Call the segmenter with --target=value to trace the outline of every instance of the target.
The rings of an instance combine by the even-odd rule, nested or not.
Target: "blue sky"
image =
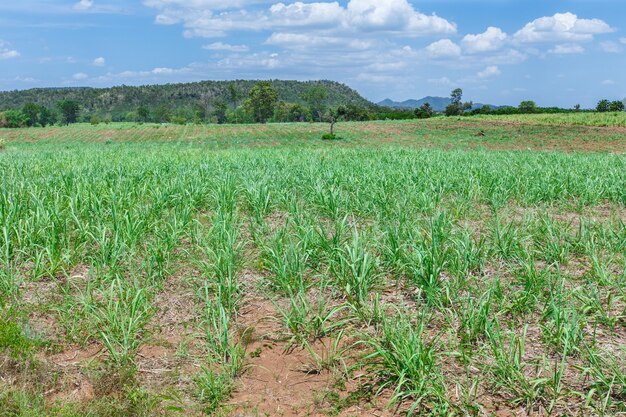
[[[626,0],[360,0],[338,1],[194,0],[4,0],[0,2],[0,91],[52,86],[90,86],[133,85],[223,79],[329,79],[347,83],[370,100],[419,98],[428,95],[448,95],[452,88],[462,87],[467,99],[495,104],[515,104],[530,98],[545,106],[593,106],[601,98],[626,99]]]

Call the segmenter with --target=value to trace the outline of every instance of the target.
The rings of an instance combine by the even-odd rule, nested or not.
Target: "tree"
[[[156,122],[159,123],[169,123],[171,119],[171,115],[169,110],[165,105],[161,105],[156,109],[154,111],[154,117]]]
[[[609,106],[609,111],[614,112],[623,112],[625,108],[624,104],[622,101],[616,100],[617,101],[612,101]]]
[[[242,92],[240,91],[235,82],[231,82],[227,87],[229,99],[229,100],[235,110],[238,106],[240,101],[244,96]]]
[[[32,127],[37,126],[40,122],[40,115],[42,107],[32,102],[29,102],[24,105],[22,109],[22,113],[27,117],[27,126]]]
[[[269,82],[261,81],[256,84],[249,92],[249,99],[248,103],[256,121],[260,123],[266,123],[268,119],[272,116],[278,97],[278,93]]]
[[[581,110],[581,106],[580,104],[576,104],[574,107],[574,111],[577,112],[579,112]]]
[[[40,110],[39,117],[39,122],[42,127],[45,127],[49,125],[54,125],[57,121],[57,113],[47,108],[42,106]]]
[[[61,114],[61,120],[63,124],[68,124],[77,123],[78,119],[80,108],[79,104],[75,101],[71,100],[62,100],[57,103],[57,107],[58,107]]]
[[[143,106],[140,106],[137,110],[136,114],[137,116],[137,121],[140,122],[144,123],[149,121],[150,113],[149,109]]]
[[[326,110],[323,116],[323,120],[329,123],[329,129],[330,127],[329,134],[323,135],[322,139],[335,139],[337,138],[334,132],[334,128],[338,120],[341,115],[340,113],[340,109],[334,109],[330,108]]]
[[[464,103],[462,101],[463,92],[461,88],[457,88],[451,92],[451,103],[446,107],[445,112],[446,116],[454,116],[461,115],[467,110],[472,108],[472,102],[468,102]]]
[[[307,104],[311,111],[313,118],[318,120],[318,121],[322,122],[325,110],[327,103],[328,95],[329,97],[328,91],[324,86],[319,85],[311,88],[303,94],[303,99]]]
[[[484,104],[479,110],[479,114],[485,114],[485,115],[493,113],[492,112],[492,108],[488,105]]]
[[[216,107],[215,108],[213,113],[216,119],[218,124],[222,124],[226,123],[227,119],[227,115],[228,107],[227,103],[223,100],[216,100],[214,107]]]
[[[418,119],[425,119],[433,117],[434,111],[428,101],[421,106],[419,108],[415,109],[415,114]]]
[[[530,100],[526,100],[528,101],[522,101],[518,107],[521,114],[529,114],[534,113],[537,111],[537,107],[535,102]]]
[[[604,99],[598,102],[596,109],[597,112],[608,112],[610,109],[610,103],[608,100]]]

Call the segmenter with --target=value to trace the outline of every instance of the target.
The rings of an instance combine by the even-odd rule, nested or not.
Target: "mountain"
[[[440,112],[444,111],[446,107],[451,103],[451,99],[446,97],[438,97],[428,96],[418,100],[412,99],[400,102],[397,102],[390,99],[386,99],[378,103],[379,106],[402,109],[414,109],[419,107],[428,102],[434,110]],[[485,105],[481,103],[473,103],[473,108],[480,108]],[[487,105],[493,109],[496,109],[500,107],[488,104]]]
[[[60,100],[76,100],[80,105],[84,114],[109,115],[115,120],[130,112],[135,111],[142,106],[152,111],[164,105],[172,112],[181,111],[190,111],[199,103],[210,109],[219,100],[230,103],[229,86],[234,85],[243,97],[247,97],[249,90],[259,81],[253,80],[236,80],[234,81],[207,81],[160,85],[132,86],[120,86],[108,88],[92,88],[88,87],[72,88],[41,88],[26,90],[0,92],[0,111],[8,109],[18,109],[29,101],[50,108],[54,107]],[[326,80],[311,81],[269,80],[273,87],[277,90],[281,101],[303,104],[302,96],[311,88],[318,85],[325,87],[328,92],[327,104],[331,106],[350,104],[369,107],[373,105],[352,88],[340,83]]]

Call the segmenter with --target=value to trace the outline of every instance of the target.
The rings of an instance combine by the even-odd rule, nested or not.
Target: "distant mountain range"
[[[404,109],[414,109],[419,107],[428,102],[435,111],[444,111],[446,107],[451,103],[451,99],[446,97],[438,97],[428,96],[418,100],[412,99],[400,102],[397,102],[390,99],[386,99],[376,104],[386,107]],[[481,103],[473,103],[473,108],[480,108],[485,105]],[[488,106],[495,109],[502,107],[489,104]]]

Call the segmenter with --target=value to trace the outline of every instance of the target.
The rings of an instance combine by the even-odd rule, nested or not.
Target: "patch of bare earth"
[[[272,301],[255,290],[262,277],[253,271],[245,270],[242,278],[247,281],[246,295],[237,320],[238,326],[247,339],[248,367],[242,376],[237,379],[237,388],[228,404],[233,409],[232,416],[326,416],[335,403],[325,396],[330,391],[338,392],[340,397],[345,398],[358,389],[359,383],[357,376],[346,379],[344,374],[320,369],[316,366],[309,351],[299,347],[291,346],[285,338],[285,330],[277,319],[278,314]],[[338,410],[340,416],[383,416],[392,415],[383,411],[384,405],[375,407],[368,403],[359,402]],[[311,344],[313,351],[319,355],[323,355],[330,344],[330,340],[326,338]],[[338,381],[341,389],[336,388]]]

